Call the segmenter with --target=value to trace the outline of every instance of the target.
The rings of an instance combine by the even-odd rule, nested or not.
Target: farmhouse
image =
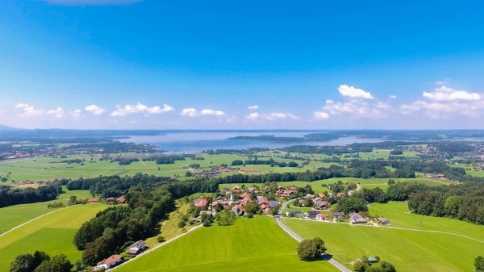
[[[131,245],[127,250],[128,254],[133,255],[137,255],[141,253],[143,251],[147,249],[147,247],[144,241],[140,240]]]
[[[364,224],[368,223],[368,219],[364,217],[357,213],[352,213],[350,216],[350,220],[351,224]]]
[[[330,203],[329,202],[318,197],[318,198],[313,199],[313,207],[316,209],[321,210],[326,209],[330,207]]]
[[[119,255],[113,255],[109,257],[100,262],[95,266],[94,271],[103,271],[114,267],[122,263],[123,261],[122,257]]]

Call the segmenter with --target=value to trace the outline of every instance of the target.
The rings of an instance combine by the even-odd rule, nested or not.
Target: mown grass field
[[[8,233],[0,237],[0,271],[8,271],[11,261],[18,255],[25,253],[41,250],[53,255],[60,254],[64,254],[73,262],[80,259],[81,253],[75,247],[73,243],[73,238],[78,228],[85,222],[96,215],[96,213],[107,207],[102,204],[89,204],[87,205],[78,205],[57,209],[50,213]]]
[[[325,261],[311,262],[301,262],[296,255],[296,242],[280,230],[272,218],[262,216],[251,219],[239,218],[233,226],[225,227],[214,226],[200,229],[189,234],[172,243],[121,267],[115,271],[125,272],[152,272],[156,271],[163,272],[225,272],[229,271],[236,272],[268,272],[295,271],[300,272],[337,271]]]
[[[12,228],[28,221],[34,218],[55,210],[47,207],[49,202],[41,202],[37,203],[33,203],[16,205],[5,207],[0,208],[0,234]],[[71,196],[75,196],[79,199],[83,199],[91,197],[89,191],[85,190],[77,190],[75,191],[67,191],[59,196],[56,201],[63,201],[65,204]]]
[[[442,272],[473,271],[473,259],[484,251],[484,226],[477,225],[452,219],[423,216],[410,214],[405,203],[394,202],[387,204],[376,204],[370,206],[370,214],[384,216],[390,219],[392,223],[391,227],[352,226],[347,224],[335,224],[306,221],[294,219],[285,219],[286,223],[297,232],[303,236],[309,238],[319,236],[325,241],[330,252],[339,260],[349,266],[352,261],[364,255],[368,256],[376,255],[394,264],[399,272],[425,271],[430,272]]]
[[[372,188],[379,187],[385,190],[388,186],[389,178],[372,178],[368,179],[356,178],[332,178],[330,179],[310,182],[304,181],[278,182],[282,186],[295,186],[302,187],[307,185],[311,186],[314,192],[323,192],[329,189],[323,185],[335,184],[339,181],[345,183],[360,183],[363,188]],[[391,178],[397,182],[416,182],[423,183],[429,185],[439,185],[448,184],[447,180],[436,180],[428,178],[422,177],[415,178]],[[259,186],[264,185],[261,183],[237,183],[233,184],[221,184],[219,188],[230,188],[236,186],[240,186],[245,185],[249,187],[252,186]]]

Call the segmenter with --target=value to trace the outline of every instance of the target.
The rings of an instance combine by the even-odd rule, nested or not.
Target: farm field
[[[0,271],[8,271],[10,263],[17,255],[37,250],[41,250],[53,255],[58,254],[64,254],[73,262],[80,259],[82,253],[76,249],[73,243],[73,238],[78,228],[85,222],[96,215],[96,214],[107,206],[100,204],[89,204],[87,205],[77,205],[58,209],[47,215],[20,227],[0,237]]]
[[[0,162],[0,176],[7,178],[8,182],[23,181],[45,181],[63,178],[79,178],[83,177],[87,178],[91,177],[117,175],[134,175],[138,173],[143,173],[164,176],[169,176],[183,179],[188,169],[191,164],[199,164],[201,169],[207,169],[213,166],[224,164],[230,165],[233,160],[247,160],[247,156],[227,154],[202,154],[203,160],[185,159],[187,160],[177,161],[173,164],[157,164],[152,161],[144,161],[134,162],[129,165],[120,165],[116,162],[112,162],[107,160],[101,160],[99,156],[95,155],[89,156],[85,155],[69,156],[65,158],[45,157],[39,157],[23,159],[4,161]],[[277,167],[271,167],[267,165],[252,165],[241,167],[239,169],[248,174],[255,174],[275,172],[289,172],[313,170],[330,164],[314,161],[305,166],[301,168]],[[69,164],[63,161],[83,158],[84,163],[73,163]],[[277,158],[278,161],[291,161]],[[238,174],[238,167],[233,171]]]
[[[301,181],[279,182],[280,185],[285,186],[295,186],[302,187],[308,185],[312,187],[313,191],[317,193],[329,190],[322,185],[327,185],[335,183],[339,181],[343,182],[360,183],[363,188],[372,188],[379,187],[385,190],[388,186],[389,178],[372,178],[368,179],[356,178],[333,178],[329,179],[311,182],[305,181]],[[448,184],[447,180],[436,180],[428,178],[420,177],[415,178],[391,178],[397,182],[419,182],[424,183],[430,185],[439,185]],[[223,184],[219,186],[222,188],[230,188],[234,186],[240,186],[245,185],[249,187],[252,186],[260,186],[264,184],[260,183],[235,183],[233,184]]]
[[[0,208],[0,234],[14,227],[30,220],[34,218],[55,210],[47,207],[49,202],[42,202],[38,203],[21,204],[5,207]],[[56,201],[60,201],[67,202],[70,196],[75,196],[79,198],[77,199],[82,199],[90,197],[90,192],[83,190],[78,190],[74,191],[68,191],[60,195]]]
[[[141,272],[146,271],[155,272],[199,272],[203,271],[220,272],[230,271],[237,272],[247,271],[256,272],[296,271],[301,272],[308,271],[336,271],[330,264],[323,261],[313,262],[301,262],[296,255],[296,242],[280,230],[272,218],[260,216],[252,219],[239,218],[233,226],[224,227],[214,226],[200,229],[189,234],[172,243],[123,266],[116,270],[122,272],[134,271]]]
[[[392,226],[386,227],[354,226],[347,224],[333,224],[299,220],[295,219],[286,219],[285,221],[291,228],[304,237],[309,238],[319,235],[326,243],[330,253],[337,259],[348,265],[354,260],[363,256],[376,255],[394,264],[398,271],[404,272],[421,271],[437,272],[466,271],[472,271],[473,261],[477,254],[484,250],[484,227],[452,219],[425,216],[410,214],[405,202],[394,202],[387,204],[376,204],[370,206],[370,214],[384,216],[390,219]]]

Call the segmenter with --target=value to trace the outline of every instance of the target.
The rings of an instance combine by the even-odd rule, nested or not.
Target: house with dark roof
[[[137,255],[141,253],[142,252],[147,249],[147,247],[144,241],[141,240],[136,242],[127,248],[129,249],[127,250],[128,254],[133,255]]]

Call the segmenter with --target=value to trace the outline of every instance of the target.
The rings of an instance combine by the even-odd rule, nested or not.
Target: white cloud
[[[344,84],[343,84],[338,87],[338,89],[339,93],[343,96],[345,97],[357,99],[374,99],[374,98],[371,93],[362,89],[352,86]]]
[[[198,114],[198,110],[194,108],[184,108],[183,110],[182,108],[181,114],[182,116],[189,117],[196,117]]]
[[[330,118],[330,116],[327,112],[321,111],[317,111],[313,113],[314,118],[320,120],[326,120]]]
[[[201,111],[201,115],[212,116],[223,116],[226,114],[223,111],[219,110],[208,109],[204,109],[202,110]]]
[[[424,114],[429,117],[435,119],[446,119],[458,116],[475,117],[481,116],[484,110],[484,101],[479,93],[462,90],[457,90],[443,85],[436,88],[435,90],[423,92],[422,97],[425,99],[420,99],[410,103],[400,105],[401,113],[406,115],[413,114]]]
[[[430,100],[435,101],[447,102],[452,101],[477,101],[481,99],[481,95],[475,92],[471,92],[464,90],[458,90],[442,85],[432,91],[423,91],[423,97]]]
[[[56,107],[58,108],[48,110],[47,113],[47,115],[50,115],[55,117],[56,118],[63,118],[65,113],[64,109],[61,107]]]
[[[137,105],[132,105],[128,104],[123,106],[116,106],[116,108],[111,114],[111,116],[116,117],[123,117],[132,114],[144,113],[145,114],[159,114],[173,111],[174,109],[172,106],[165,104],[162,107],[158,106],[154,106],[150,107],[140,103],[135,104]]]
[[[283,112],[260,113],[258,112],[250,112],[246,117],[246,119],[253,121],[260,120],[270,121],[285,120],[298,120],[299,118],[298,116],[291,113]]]
[[[397,99],[397,96],[395,95],[390,95],[389,98],[392,99]]]
[[[95,115],[100,115],[104,113],[105,111],[106,110],[94,104],[92,104],[87,106],[84,109],[85,111]]]
[[[247,119],[252,120],[256,120],[260,118],[260,114],[257,112],[253,112],[249,113],[246,117]]]
[[[256,111],[260,108],[259,107],[258,105],[250,105],[252,106],[248,106],[248,110],[251,111]]]
[[[331,115],[344,115],[345,117],[356,118],[384,118],[389,114],[391,110],[391,106],[383,102],[379,101],[371,102],[360,100],[352,100],[348,101],[338,102],[331,100],[326,100],[324,105],[321,111]]]
[[[182,108],[181,114],[182,116],[194,118],[193,117],[205,116],[210,117],[220,117],[225,116],[225,112],[220,110],[213,109],[207,108],[200,110],[199,110],[195,108],[184,108],[183,110]]]
[[[43,111],[34,107],[35,106],[25,103],[18,103],[15,107],[16,109],[20,111],[20,115],[22,116],[29,117],[38,116],[43,114]]]

